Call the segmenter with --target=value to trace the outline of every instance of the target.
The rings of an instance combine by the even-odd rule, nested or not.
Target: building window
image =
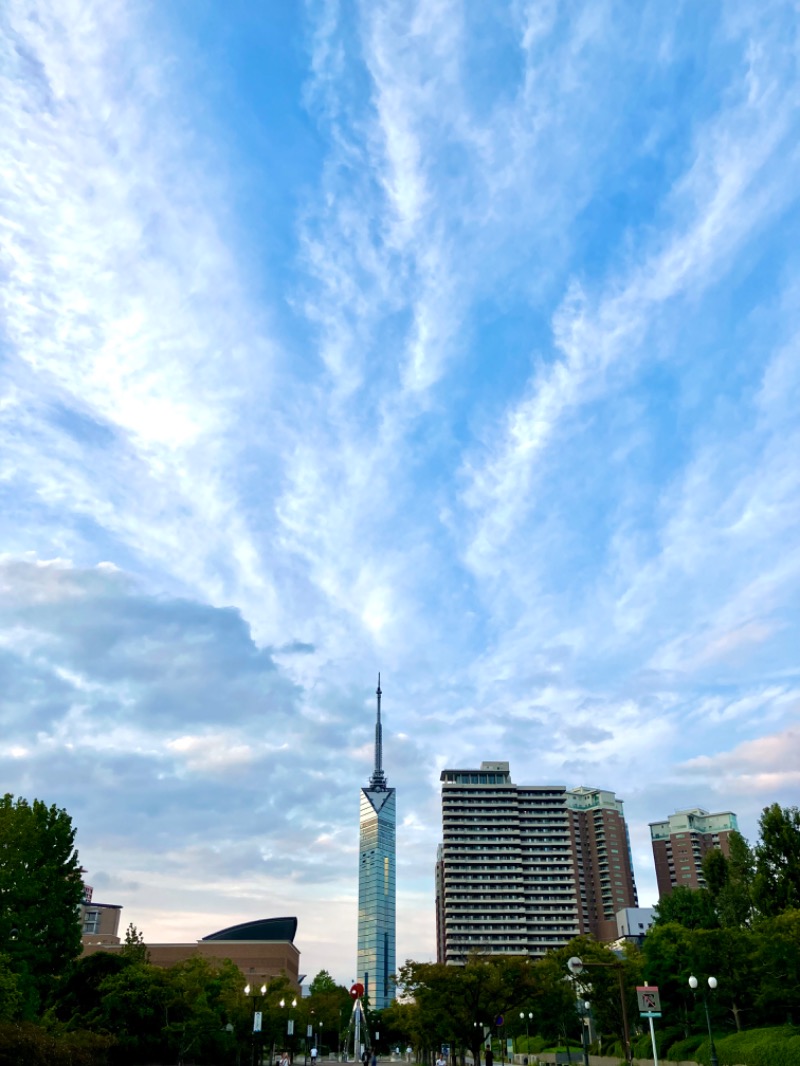
[[[84,935],[97,934],[100,930],[100,910],[87,910],[84,915],[84,926],[83,931]]]

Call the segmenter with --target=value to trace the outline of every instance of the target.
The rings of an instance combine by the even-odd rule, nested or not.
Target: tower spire
[[[377,704],[377,715],[375,733],[375,753],[374,768],[370,783],[370,788],[381,791],[387,788],[386,778],[382,766],[382,735],[381,712],[381,699],[382,693],[380,685],[380,672],[378,675],[378,685],[376,690]]]

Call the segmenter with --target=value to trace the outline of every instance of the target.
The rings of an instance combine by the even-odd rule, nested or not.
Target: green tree
[[[756,939],[747,928],[722,928],[715,930],[697,930],[692,933],[691,956],[698,975],[714,975],[718,980],[718,988],[708,1003],[713,1012],[715,1008],[729,1025],[731,1015],[738,1031],[742,1029],[741,1015],[743,1011],[749,1016],[754,990],[758,983],[755,961]]]
[[[53,1008],[55,1016],[58,1020],[73,1028],[91,1027],[91,1020],[99,1008],[101,996],[100,989],[103,982],[110,976],[118,974],[129,963],[120,952],[98,951],[92,954],[83,956],[74,962],[58,989],[54,1001]]]
[[[683,1026],[685,1035],[689,1036],[690,1012],[694,1004],[689,990],[688,979],[695,967],[693,956],[694,932],[678,922],[658,922],[648,931],[642,946],[645,963],[645,977],[648,983],[659,987],[664,1016]]]
[[[596,1025],[602,1033],[617,1036],[624,1049],[623,998],[628,1021],[630,1035],[636,1010],[636,987],[642,980],[644,961],[638,949],[632,945],[627,945],[624,953],[621,957],[602,944],[587,936],[580,936],[572,940],[569,944],[548,956],[556,962],[563,979],[568,974],[567,961],[572,955],[581,958],[585,968],[571,988],[571,1028],[568,1035],[580,1036],[580,1023],[576,1008],[577,999],[588,998],[592,1005],[592,1012]]]
[[[126,959],[135,962],[145,962],[149,961],[149,956],[143,935],[132,922],[128,927],[126,931],[124,943],[121,949],[120,954]]]
[[[146,963],[129,963],[122,970],[105,978],[99,986],[98,1005],[87,1020],[87,1026],[96,1032],[113,1034],[117,1040],[116,1061],[122,1064],[163,1061],[166,1053],[165,1027],[169,1024],[169,1006],[175,999],[167,972]]]
[[[77,914],[83,891],[77,853],[74,846],[75,830],[66,811],[36,800],[32,803],[7,793],[0,802],[0,939],[10,960],[10,968],[18,980],[21,1014],[31,1018],[37,1016],[61,977],[81,951],[81,937]]]
[[[751,925],[753,913],[754,854],[747,841],[740,833],[733,831],[729,836],[729,855],[727,859],[727,882],[718,895],[716,903],[720,925],[724,927],[741,928]]]
[[[714,897],[707,889],[693,889],[683,886],[678,886],[668,895],[661,898],[655,908],[654,925],[673,923],[678,923],[689,929],[705,928],[709,929],[718,927],[719,923],[716,912]]]
[[[18,1015],[21,1004],[21,996],[18,979],[11,967],[11,959],[6,955],[0,954],[0,1022],[10,1022]]]
[[[705,855],[702,861],[702,869],[707,888],[715,902],[728,883],[729,877],[728,859],[720,848],[711,848]]]
[[[781,914],[758,923],[754,930],[757,947],[756,961],[758,968],[757,1002],[765,1022],[798,1021],[798,1005],[800,1001],[800,909],[786,909]]]
[[[337,1048],[343,1032],[347,1026],[352,1005],[352,1000],[346,987],[337,983],[326,970],[321,970],[315,977],[310,986],[310,996],[303,1001],[307,1009],[307,1022],[312,1024],[320,1043]]]
[[[753,897],[755,905],[760,914],[768,917],[777,915],[786,909],[800,907],[800,810],[796,807],[783,808],[775,803],[763,810],[760,820],[760,839],[755,849],[755,874],[753,882]]]
[[[474,1063],[479,1063],[485,1028],[493,1036],[498,1034],[497,1019],[502,1016],[511,1016],[537,993],[537,972],[533,963],[526,957],[501,957],[472,955],[463,966],[454,967],[436,963],[419,963],[408,961],[398,972],[398,985],[402,991],[414,998],[417,1010],[413,1017],[415,1046],[424,1052],[431,1052],[443,1043],[450,1043],[454,1050],[471,1049]]]
[[[411,1001],[406,1002],[395,999],[381,1013],[381,1045],[384,1050],[388,1047],[398,1046],[403,1052],[406,1046],[415,1045],[418,1028],[418,1008],[416,1003]]]
[[[318,972],[312,981],[309,987],[309,993],[311,997],[328,992],[336,990],[338,986],[334,979],[327,970],[323,969]]]
[[[178,1062],[183,1063],[188,1057],[190,1061],[220,1062],[233,1050],[236,1025],[232,1023],[233,1034],[226,1027],[241,1002],[242,977],[239,968],[230,960],[211,960],[198,956],[194,956],[166,970],[165,974],[167,989],[164,1032],[167,1045],[173,1052]]]

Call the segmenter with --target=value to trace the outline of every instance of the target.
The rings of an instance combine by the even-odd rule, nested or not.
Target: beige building
[[[106,945],[120,945],[120,938],[118,934],[122,906],[116,905],[85,902],[81,906],[81,916],[82,944]]]
[[[122,907],[118,905],[97,903],[93,901],[93,887],[84,883],[83,888],[83,900],[80,910],[80,918],[82,941],[84,945],[92,943],[96,945],[112,945],[120,943],[119,930],[119,925]]]

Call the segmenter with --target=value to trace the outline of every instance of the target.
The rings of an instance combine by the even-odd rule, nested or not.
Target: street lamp
[[[567,966],[571,974],[575,977],[580,975],[585,966],[590,966],[616,969],[618,978],[620,997],[623,1028],[625,1060],[629,1065],[632,1061],[624,981],[623,977],[624,963],[620,960],[611,961],[606,963],[597,961],[585,962],[577,956],[573,956],[567,961]],[[718,1066],[714,1062],[711,1066]]]
[[[256,1034],[262,1034],[262,1012],[256,1008],[266,995],[267,989],[266,985],[262,984],[259,995],[254,991],[252,992],[255,1001],[254,1006],[252,1036],[252,1061],[255,1062],[256,1054],[255,1050],[256,1046]],[[251,994],[251,985],[247,983],[244,989],[245,996],[249,998]],[[261,1057],[263,1060],[263,1036],[262,1039],[262,1053]]]
[[[480,1030],[480,1035],[477,1042],[478,1050],[483,1045],[486,1035],[486,1029],[483,1022],[473,1021],[473,1027]],[[478,1053],[478,1060],[473,1062],[473,1066],[478,1066],[480,1059],[480,1050]]]
[[[287,1020],[287,1042],[289,1045],[290,1061],[293,1062],[294,1055],[293,1040],[288,1042],[288,1037],[294,1037],[294,1018],[290,1015]],[[286,1002],[284,998],[279,1001],[279,1006],[282,1010],[286,1008]],[[296,1008],[297,1004],[297,999],[293,998],[289,1008]]]
[[[711,1025],[707,998],[704,990],[701,988],[701,996],[705,1012],[710,1041],[710,1060],[711,1066],[718,1066],[718,1062]],[[692,974],[688,980],[689,985],[695,995],[699,985],[698,979]],[[716,989],[718,984],[717,979],[713,976],[709,976],[707,979],[708,986],[712,991]]]
[[[591,1002],[587,1000],[583,1002],[582,1031],[582,1040],[584,1060],[584,1066],[589,1066],[589,1053],[590,1035],[589,1030],[591,1019],[590,1013],[591,1007]]]
[[[529,1024],[533,1016],[533,1012],[528,1012],[527,1014],[524,1012],[520,1012],[520,1018],[525,1021],[526,1031],[526,1045],[525,1050],[528,1051],[529,1047]]]

